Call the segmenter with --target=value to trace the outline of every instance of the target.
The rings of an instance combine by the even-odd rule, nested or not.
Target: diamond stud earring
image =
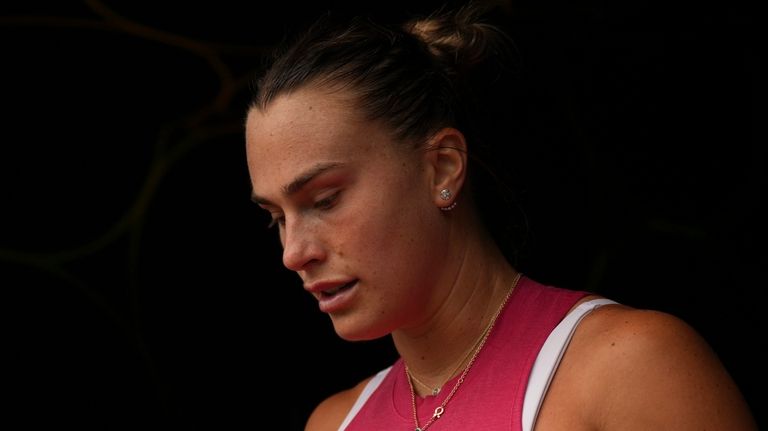
[[[448,201],[452,196],[452,194],[449,189],[443,189],[440,191],[440,195],[441,199]],[[457,204],[457,201],[454,201],[453,203],[445,207],[441,207],[439,208],[443,211],[449,211],[455,208]]]

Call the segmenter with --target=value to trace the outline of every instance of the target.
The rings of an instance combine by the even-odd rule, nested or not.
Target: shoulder
[[[337,431],[355,402],[366,386],[372,377],[370,377],[360,382],[353,388],[339,392],[327,398],[318,405],[311,414],[304,431]]]
[[[747,407],[737,388],[718,358],[705,341],[694,329],[679,318],[663,312],[636,309],[618,305],[600,307],[586,317],[574,335],[571,364],[578,364],[582,371],[575,374],[580,386],[586,388],[583,406],[596,429],[735,429],[755,429]]]
[[[720,366],[714,353],[700,335],[690,326],[682,320],[668,313],[650,310],[636,309],[620,305],[599,307],[585,318],[577,332],[578,340],[581,348],[588,348],[591,359],[604,365],[613,364],[612,368],[620,369],[624,372],[633,371],[632,375],[645,373],[649,374],[663,372],[657,367],[665,365],[674,369],[708,366],[716,368]],[[643,367],[637,366],[645,363]]]
[[[637,309],[617,304],[612,304],[598,308],[586,316],[577,330],[575,341],[591,349],[595,359],[601,358],[615,360],[617,356],[629,359],[641,359],[637,356],[648,355],[655,356],[654,352],[671,348],[676,350],[681,347],[685,350],[695,347],[705,347],[706,345],[701,338],[690,326],[680,319],[670,314],[651,310]]]

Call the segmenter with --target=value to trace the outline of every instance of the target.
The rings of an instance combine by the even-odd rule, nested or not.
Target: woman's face
[[[320,309],[331,317],[337,334],[346,339],[369,339],[382,336],[398,328],[418,325],[425,316],[424,304],[429,303],[447,248],[446,220],[434,203],[432,173],[422,148],[396,141],[381,124],[364,120],[343,91],[334,93],[309,88],[278,97],[263,111],[252,109],[246,123],[247,158],[255,201],[272,215],[282,243],[284,265],[300,275],[306,289],[318,300]]]

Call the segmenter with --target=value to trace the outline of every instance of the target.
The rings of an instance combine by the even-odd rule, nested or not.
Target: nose
[[[283,263],[285,267],[296,272],[308,269],[308,267],[323,261],[325,258],[325,254],[322,242],[313,228],[298,221],[291,223],[286,222],[285,229],[283,235]]]

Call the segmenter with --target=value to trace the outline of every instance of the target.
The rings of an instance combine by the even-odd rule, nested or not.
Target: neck
[[[392,335],[396,348],[416,380],[414,390],[420,395],[432,395],[432,389],[439,387],[463,371],[496,313],[511,289],[517,273],[507,262],[499,250],[491,243],[480,240],[475,243],[467,241],[467,245],[451,262],[458,271],[453,273],[451,282],[445,281],[435,289],[431,302],[425,309],[423,319],[416,325],[394,331]]]

